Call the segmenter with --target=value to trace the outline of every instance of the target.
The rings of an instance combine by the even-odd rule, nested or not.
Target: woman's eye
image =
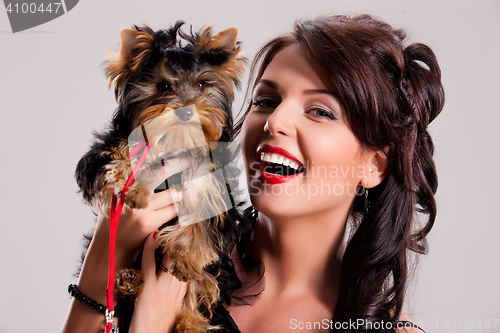
[[[159,82],[156,87],[157,87],[158,90],[162,92],[166,92],[170,90],[170,86],[168,82],[162,81],[164,82]]]
[[[326,109],[317,107],[314,107],[310,109],[305,113],[311,114],[316,117],[323,118],[327,118],[333,120],[337,119],[333,114],[332,112]]]
[[[270,109],[274,109],[280,104],[269,98],[258,98],[253,100],[252,101],[252,106],[255,107],[260,108],[258,107]]]

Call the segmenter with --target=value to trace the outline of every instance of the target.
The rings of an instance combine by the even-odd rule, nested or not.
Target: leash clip
[[[110,323],[111,324],[111,328],[109,332],[112,333],[119,333],[119,330],[115,323],[113,318],[114,316],[115,311],[109,311],[107,308],[105,313],[106,321],[106,327],[108,327]]]

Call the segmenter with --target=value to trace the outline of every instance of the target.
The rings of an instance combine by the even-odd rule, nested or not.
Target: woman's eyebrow
[[[257,85],[262,84],[266,85],[275,90],[279,90],[278,86],[275,82],[265,79],[260,79],[257,83]]]
[[[332,92],[328,90],[324,89],[311,89],[303,92],[304,95],[324,94],[328,95],[336,99],[337,99],[337,96]]]

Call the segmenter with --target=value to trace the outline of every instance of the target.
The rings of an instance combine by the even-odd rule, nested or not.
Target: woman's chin
[[[271,192],[269,194],[263,191],[258,194],[250,194],[251,201],[256,210],[270,218],[289,218],[303,214],[303,212],[306,207],[296,197],[284,195],[275,194]]]

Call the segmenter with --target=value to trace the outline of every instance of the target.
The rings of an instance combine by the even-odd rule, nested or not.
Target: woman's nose
[[[268,118],[264,127],[264,131],[269,133],[274,136],[284,135],[287,136],[292,136],[296,134],[295,126],[295,122],[294,118],[295,116],[295,112],[293,112],[293,107],[282,102],[274,111]]]

